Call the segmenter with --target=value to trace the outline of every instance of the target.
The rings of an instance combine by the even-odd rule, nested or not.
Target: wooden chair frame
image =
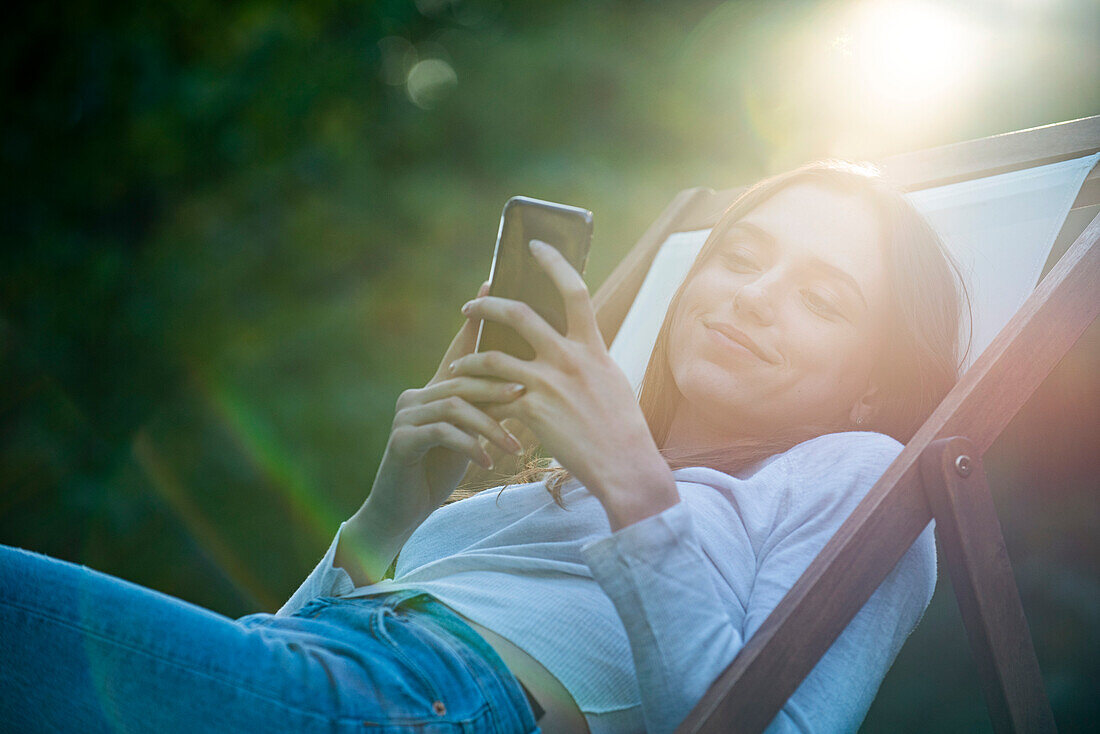
[[[972,365],[676,731],[680,734],[763,731],[795,690],[932,519],[982,681],[982,689],[996,732],[1056,730],[980,457],[1100,311],[1100,214],[1100,165],[1088,175],[1053,248],[1053,257],[1074,241],[1011,320]],[[891,157],[877,163],[884,174],[909,192],[1089,155],[1100,150],[1100,115]],[[721,191],[695,187],[678,193],[592,297],[601,333],[610,347],[660,246],[672,233],[710,228],[745,187]],[[474,466],[467,478],[482,474]]]

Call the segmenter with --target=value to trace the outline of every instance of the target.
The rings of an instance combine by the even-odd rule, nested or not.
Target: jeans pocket
[[[424,652],[429,652],[428,647],[419,632],[388,604],[382,604],[375,609],[371,621],[371,629],[375,639],[387,646],[394,659],[400,662],[421,685],[429,699],[433,708],[439,713],[438,708],[442,699],[440,687],[436,684],[432,671],[422,664],[399,643],[391,632],[391,625],[395,634],[400,630],[396,626],[404,627],[410,637],[415,638],[415,644]]]

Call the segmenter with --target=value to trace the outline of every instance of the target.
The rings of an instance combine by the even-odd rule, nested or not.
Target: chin
[[[729,400],[740,401],[751,399],[763,392],[759,385],[754,389],[752,385],[754,374],[703,358],[699,358],[688,372],[687,381],[693,383],[694,391],[702,393],[703,398],[725,402]]]
[[[695,379],[679,387],[682,399],[692,406],[692,412],[699,416],[705,416],[710,423],[723,424],[740,421],[739,416],[745,416],[750,413],[752,406],[759,403],[758,399],[746,394],[735,386],[730,385],[728,379],[720,382],[709,380]]]

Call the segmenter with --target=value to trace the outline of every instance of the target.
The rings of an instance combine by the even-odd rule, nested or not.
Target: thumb
[[[451,362],[460,357],[473,352],[476,342],[480,319],[466,317],[465,321],[447,349],[432,381],[434,382],[444,378],[450,374],[448,368]],[[478,298],[487,295],[489,288],[489,282],[485,281],[479,289]]]

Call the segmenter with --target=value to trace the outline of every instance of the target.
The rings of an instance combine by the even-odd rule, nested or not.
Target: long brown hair
[[[888,183],[870,166],[826,159],[763,180],[742,193],[721,216],[672,299],[661,326],[641,384],[639,404],[655,442],[671,469],[704,465],[731,474],[815,436],[854,429],[850,424],[795,425],[769,435],[742,437],[732,444],[675,450],[664,448],[678,402],[683,399],[674,381],[668,359],[671,325],[684,291],[730,226],[781,190],[794,184],[807,183],[863,197],[876,211],[886,258],[890,298],[885,339],[871,377],[879,387],[879,408],[872,420],[858,429],[885,433],[905,444],[956,382],[964,354],[960,354],[959,329],[964,303],[969,310],[969,301],[959,268],[927,221],[896,188]],[[560,505],[562,487],[572,476],[565,468],[552,466],[537,445],[526,450],[521,470],[506,479],[501,487],[535,481],[546,474],[546,488]],[[450,501],[461,499],[489,486],[500,486],[500,479],[467,483],[456,491]]]

